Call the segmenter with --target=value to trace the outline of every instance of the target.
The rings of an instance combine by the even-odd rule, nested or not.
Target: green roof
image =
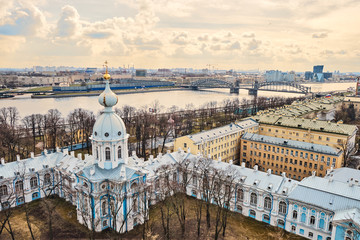
[[[357,131],[357,127],[354,125],[344,124],[340,124],[331,122],[316,120],[296,118],[297,117],[278,116],[268,114],[270,115],[259,115],[253,118],[260,123],[267,124],[276,125],[286,127],[300,128],[305,129],[309,129],[315,131],[326,132],[352,136]]]

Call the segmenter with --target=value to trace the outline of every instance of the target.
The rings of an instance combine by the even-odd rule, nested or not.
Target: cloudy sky
[[[108,60],[111,66],[117,67],[130,64],[140,68],[183,67],[206,68],[208,63],[219,69],[273,69],[302,71],[311,70],[314,64],[325,64],[325,70],[360,71],[360,0],[168,0],[0,0],[0,67],[30,67],[36,65],[60,66],[101,67],[104,60]]]

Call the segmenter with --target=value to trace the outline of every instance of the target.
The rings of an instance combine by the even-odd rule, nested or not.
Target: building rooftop
[[[196,143],[194,144],[199,144],[203,141],[207,141],[211,140],[216,139],[223,136],[238,132],[242,130],[250,128],[258,125],[258,123],[252,119],[251,118],[235,123],[231,123],[227,125],[209,130],[204,131],[194,134],[190,135],[186,135]]]
[[[289,198],[295,200],[306,203],[333,211],[349,209],[354,208],[358,208],[360,205],[360,186],[357,184],[350,185],[350,184],[335,180],[313,176],[303,179],[293,191],[289,194]]]
[[[279,116],[271,114],[265,115],[258,115],[253,118],[260,123],[280,126],[284,127],[297,128],[322,132],[325,132],[346,135],[351,136],[355,134],[357,130],[357,126],[353,125],[336,123],[325,121],[307,119],[303,119],[295,117]]]
[[[263,135],[256,134],[252,133],[245,133],[242,137],[243,140],[255,141],[256,142],[265,143],[277,146],[292,148],[303,150],[316,153],[327,154],[336,156],[340,156],[342,152],[340,149],[336,149],[329,146],[299,141],[291,140],[280,138]]]

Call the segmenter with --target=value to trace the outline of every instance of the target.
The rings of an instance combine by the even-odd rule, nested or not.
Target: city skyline
[[[263,0],[255,2],[241,1],[182,1],[178,0],[168,1],[143,0],[135,1],[59,1],[34,0],[26,1],[0,1],[0,68],[31,67],[35,65],[52,66],[85,66],[102,67],[103,58],[108,59],[112,66],[134,65],[139,68],[171,68],[182,67],[205,68],[209,67],[217,69],[271,69],[303,71],[310,70],[313,65],[322,64],[326,66],[326,71],[357,71],[360,65],[359,32],[354,26],[360,25],[360,17],[356,14],[360,8],[360,3],[356,1],[267,1]]]

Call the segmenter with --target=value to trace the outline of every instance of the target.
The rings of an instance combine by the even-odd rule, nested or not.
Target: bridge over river
[[[293,82],[282,81],[266,82],[260,82],[256,81],[251,85],[241,86],[239,81],[229,81],[220,79],[212,78],[205,78],[207,79],[202,79],[192,82],[188,87],[194,90],[198,90],[200,88],[229,88],[231,93],[239,93],[239,89],[245,89],[249,91],[249,95],[257,95],[258,90],[265,91],[287,92],[296,93],[301,93],[306,94],[311,93],[311,87],[304,86],[300,84]]]

